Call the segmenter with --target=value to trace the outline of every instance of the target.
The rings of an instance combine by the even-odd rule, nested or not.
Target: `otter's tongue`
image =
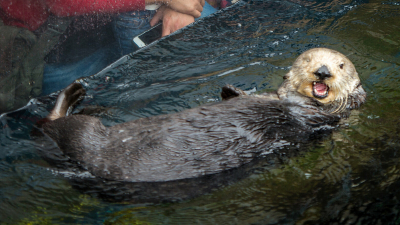
[[[325,95],[327,91],[327,85],[322,83],[315,83],[314,85],[314,89],[315,93],[321,96]]]

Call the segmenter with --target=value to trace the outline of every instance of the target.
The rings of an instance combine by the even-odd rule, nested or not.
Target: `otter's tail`
[[[55,106],[48,116],[46,117],[50,120],[55,120],[62,117],[65,117],[68,110],[68,109],[79,101],[81,96],[85,95],[85,91],[82,85],[78,83],[72,83],[61,92],[58,97]]]

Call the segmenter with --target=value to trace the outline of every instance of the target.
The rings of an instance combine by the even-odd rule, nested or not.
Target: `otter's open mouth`
[[[326,98],[328,96],[329,88],[327,85],[321,82],[313,82],[313,93],[314,97],[319,98]]]

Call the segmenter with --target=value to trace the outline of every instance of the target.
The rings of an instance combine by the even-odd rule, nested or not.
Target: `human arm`
[[[0,17],[3,21],[5,25],[11,26],[24,27],[32,31],[35,30],[43,24],[47,19],[49,15],[47,8],[44,2],[39,0],[0,0]]]
[[[186,14],[191,15],[196,18],[201,16],[205,0],[116,0],[49,0],[45,0],[47,6],[52,13],[58,16],[75,16],[87,14],[98,13],[109,13],[124,12],[138,10],[145,10],[145,5],[156,4],[161,4],[165,5],[174,10],[178,12]]]
[[[145,4],[147,5],[154,4],[162,4],[176,11],[181,13],[190,15],[196,18],[200,17],[203,10],[203,7],[205,3],[205,0],[145,0]]]
[[[51,13],[61,17],[70,16],[76,16],[88,14],[99,13],[109,13],[124,12],[138,10],[144,10],[146,4],[145,0],[45,0],[46,4],[49,9]]]

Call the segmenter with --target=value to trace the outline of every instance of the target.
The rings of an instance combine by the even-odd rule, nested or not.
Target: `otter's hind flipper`
[[[66,116],[68,109],[79,101],[81,96],[85,95],[85,91],[82,85],[78,83],[72,83],[61,92],[58,97],[55,106],[48,116],[47,118],[51,120],[55,120],[62,117]]]
[[[222,88],[221,94],[222,100],[227,100],[236,97],[240,96],[247,95],[244,91],[240,89],[228,84]]]

